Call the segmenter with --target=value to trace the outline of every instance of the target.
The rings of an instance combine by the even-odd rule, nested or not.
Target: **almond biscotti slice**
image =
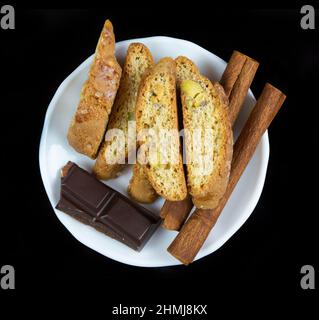
[[[232,132],[230,122],[228,118],[227,101],[222,92],[222,87],[217,84],[214,86],[207,77],[202,76],[194,63],[186,57],[179,57],[176,59],[177,71],[177,83],[180,88],[183,116],[187,162],[187,183],[189,191],[192,196],[193,202],[198,208],[212,209],[217,206],[227,187],[232,156]]]
[[[93,170],[95,175],[100,179],[107,179],[114,178],[121,170],[124,166],[123,160],[126,161],[129,153],[134,150],[129,150],[128,139],[135,138],[135,132],[128,134],[128,123],[135,120],[135,108],[139,85],[146,71],[154,64],[152,55],[148,48],[143,43],[132,43],[129,47],[127,53],[120,85],[112,110],[106,136],[116,129],[121,130],[121,138],[125,140],[124,146],[120,143],[116,135],[108,137],[108,140],[104,141],[100,150]]]
[[[136,121],[138,137],[140,137],[143,129],[147,129],[140,142],[142,145],[140,150],[144,149],[145,153],[146,164],[143,165],[149,181],[157,193],[166,199],[173,201],[183,200],[187,196],[187,191],[180,148],[178,129],[177,109],[176,98],[176,68],[175,61],[170,58],[162,58],[156,65],[148,75],[143,80],[139,92],[136,109]],[[164,142],[159,138],[163,138],[169,145],[164,147]]]
[[[119,86],[121,75],[121,68],[116,59],[115,54],[115,38],[112,23],[108,20],[106,20],[97,45],[94,60],[91,66],[88,79],[83,86],[81,93],[80,101],[74,117],[71,122],[67,136],[69,143],[75,150],[92,158],[95,159],[100,145],[103,139],[105,131],[114,100]]]

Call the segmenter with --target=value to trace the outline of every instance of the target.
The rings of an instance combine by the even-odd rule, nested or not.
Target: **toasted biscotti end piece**
[[[74,117],[71,122],[67,136],[69,143],[75,150],[92,158],[96,158],[99,147],[103,139],[109,116],[119,86],[121,75],[121,68],[116,59],[115,54],[115,37],[113,31],[113,25],[108,19],[105,23],[98,42],[94,59],[89,72],[89,76],[82,89],[81,94],[80,101]]]
[[[150,129],[159,134],[165,130],[172,135],[166,140],[170,142],[170,152],[161,149],[157,143],[156,148],[156,154],[149,149],[146,153],[146,158],[145,171],[150,182],[156,192],[167,200],[176,201],[182,200],[187,196],[187,191],[182,160],[180,152],[180,145],[178,133],[177,104],[176,106],[176,70],[175,61],[170,58],[164,58],[159,61],[148,75],[143,80],[139,92],[137,103],[136,112],[137,132],[140,133],[142,129]],[[151,140],[149,134],[141,140],[142,144],[151,145],[155,142]],[[165,157],[165,161],[161,160]]]
[[[229,177],[233,143],[231,126],[228,116],[227,98],[219,84],[213,85],[210,80],[200,74],[198,69],[194,63],[185,57],[180,57],[176,59],[177,65],[177,77],[180,87],[183,110],[183,119],[185,134],[185,139],[187,162],[187,183],[190,194],[192,195],[194,204],[200,208],[211,209],[217,206],[226,189]]]
[[[148,178],[143,167],[143,166],[138,163],[136,163],[133,167],[133,174],[131,179],[130,180],[128,188],[128,193],[135,201],[143,203],[153,203],[158,197],[158,196],[151,184],[149,183]]]
[[[135,127],[131,126],[134,132],[128,132],[128,123],[135,120],[135,108],[139,85],[147,70],[154,65],[152,54],[148,48],[143,43],[132,43],[128,48],[119,89],[111,113],[106,135],[106,139],[103,143],[101,147],[95,164],[93,170],[94,174],[100,179],[108,179],[115,178],[121,170],[126,166],[124,164],[129,154],[132,150],[128,150],[128,145],[135,145]],[[121,138],[126,140],[119,144],[118,136],[112,136],[111,134],[115,129],[121,130]],[[133,143],[128,144],[128,139],[134,139]]]

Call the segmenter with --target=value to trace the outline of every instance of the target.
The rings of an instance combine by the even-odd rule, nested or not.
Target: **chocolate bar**
[[[140,251],[158,227],[161,221],[160,217],[148,210],[127,198],[123,195],[99,181],[95,177],[72,162],[68,162],[62,169],[61,174],[61,196],[56,208],[66,213],[85,224],[92,226],[97,230],[125,244],[135,250]]]

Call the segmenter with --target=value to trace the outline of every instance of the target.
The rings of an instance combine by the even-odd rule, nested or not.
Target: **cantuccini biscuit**
[[[185,57],[179,57],[176,59],[177,71],[177,85],[180,89],[183,114],[183,121],[185,133],[185,141],[187,161],[187,183],[189,192],[192,196],[193,202],[199,208],[211,209],[217,206],[226,189],[229,177],[232,154],[232,145],[233,143],[231,125],[228,116],[227,103],[227,99],[221,86],[217,84],[214,86],[207,78],[200,74],[199,70],[193,62]]]
[[[135,141],[131,144],[127,143],[129,139],[136,139],[132,132],[128,133],[128,123],[135,120],[135,109],[137,96],[140,83],[146,71],[154,64],[152,55],[148,48],[143,43],[132,43],[129,47],[127,53],[120,85],[112,110],[106,136],[114,129],[119,129],[121,133],[120,137],[116,135],[111,135],[104,141],[100,150],[93,170],[96,176],[100,179],[107,179],[114,178],[121,170],[124,166],[123,160],[126,162],[129,153],[135,150],[129,150]],[[124,145],[119,142],[119,138],[125,139]]]
[[[138,135],[144,129],[152,130],[156,134],[161,133],[162,128],[166,132],[171,132],[173,135],[168,138],[170,142],[170,152],[166,152],[161,145],[157,145],[158,154],[154,154],[150,148],[146,152],[146,162],[143,167],[151,184],[157,193],[166,199],[173,201],[183,200],[187,195],[187,191],[183,167],[182,158],[180,152],[180,145],[178,133],[178,126],[176,96],[176,65],[174,60],[170,58],[164,58],[159,61],[148,75],[143,80],[139,92],[136,108],[136,122]],[[141,141],[149,147],[153,144],[149,134]]]
[[[72,120],[69,128],[67,137],[70,145],[78,152],[86,155],[91,158],[96,158],[97,153],[104,136],[109,117],[118,88],[120,82],[121,72],[121,68],[116,59],[115,54],[115,40],[112,23],[108,20],[106,20],[97,45],[94,60],[91,66],[88,79],[83,86],[81,93],[80,101],[75,114]]]

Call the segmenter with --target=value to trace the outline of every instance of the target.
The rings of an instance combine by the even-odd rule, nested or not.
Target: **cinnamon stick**
[[[161,210],[160,215],[162,219],[164,219],[162,226],[167,229],[172,230],[180,230],[181,226],[185,221],[186,219],[193,207],[193,203],[190,195],[188,194],[186,198],[184,200],[180,201],[170,201],[166,200]]]
[[[247,56],[235,50],[236,51],[233,51],[232,55],[221,78],[220,82],[222,85],[224,89],[226,96],[229,98],[232,91],[240,73],[247,59]]]
[[[281,107],[286,97],[282,92],[271,85],[267,83],[264,88],[242,131],[235,144],[231,172],[228,186],[224,195],[218,207],[213,210],[201,210],[197,209],[184,225],[177,236],[168,248],[168,251],[176,258],[186,265],[192,262],[204,243],[226,204],[239,179],[250,160],[262,136]]]
[[[229,118],[232,126],[237,118],[237,117],[241,107],[242,106],[252,82],[259,65],[259,63],[253,59],[237,51],[234,51],[220,81],[221,84],[224,88],[226,96],[229,98]]]
[[[234,51],[228,63],[220,81],[224,89],[226,95],[229,100],[229,117],[232,124],[234,123],[237,117],[259,65],[258,62],[243,54],[237,51]],[[160,215],[162,219],[164,219],[162,226],[167,229],[179,231],[186,220],[193,207],[192,201],[190,195],[187,198],[181,201],[173,202],[166,200],[161,210]],[[234,101],[238,99],[238,101]]]

